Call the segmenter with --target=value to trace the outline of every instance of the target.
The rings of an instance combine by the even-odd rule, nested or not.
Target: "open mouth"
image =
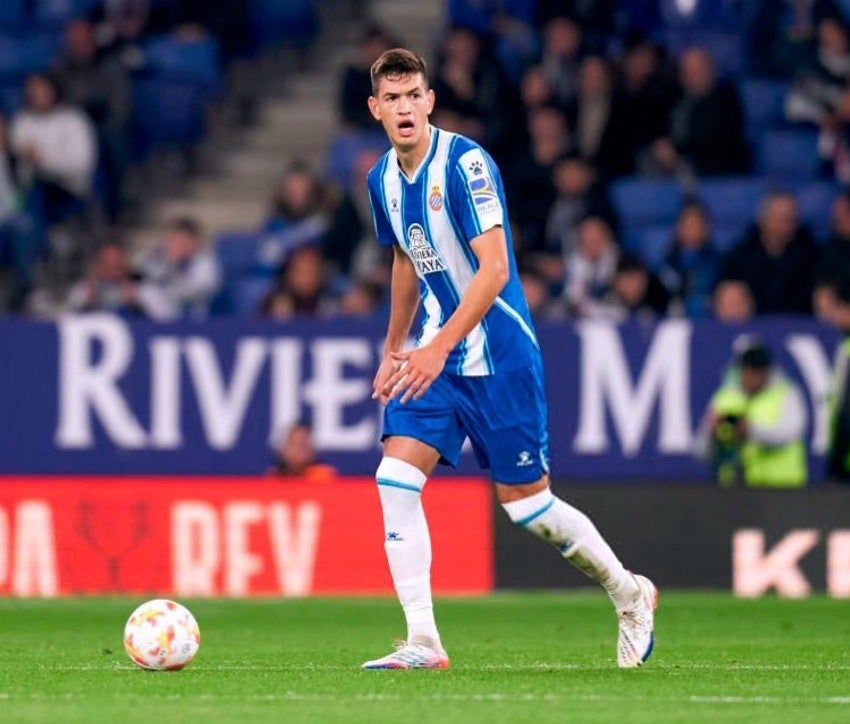
[[[414,130],[415,126],[412,120],[406,119],[398,122],[398,128],[399,134],[403,137],[407,137],[411,136]]]

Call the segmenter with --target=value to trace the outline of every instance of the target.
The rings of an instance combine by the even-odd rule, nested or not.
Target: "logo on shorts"
[[[432,187],[428,202],[429,207],[436,212],[441,210],[443,206],[443,197],[440,191],[440,187],[436,185]]]
[[[534,461],[532,455],[529,451],[523,451],[519,453],[517,465],[523,467],[533,465]]]
[[[418,224],[413,224],[408,227],[407,237],[409,242],[408,252],[420,276],[432,273],[441,272],[446,270],[445,264],[435,249],[431,246],[426,237],[423,227]]]

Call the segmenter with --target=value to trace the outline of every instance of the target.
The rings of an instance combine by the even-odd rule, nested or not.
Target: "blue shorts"
[[[487,376],[460,376],[443,372],[419,400],[411,400],[403,405],[396,399],[389,402],[384,413],[382,440],[392,436],[402,436],[414,438],[436,449],[441,454],[440,463],[457,467],[465,438],[469,437],[476,459],[483,469],[489,468],[494,482],[509,484],[525,484],[535,482],[548,472],[548,417],[544,389],[542,361],[538,360],[530,367]]]

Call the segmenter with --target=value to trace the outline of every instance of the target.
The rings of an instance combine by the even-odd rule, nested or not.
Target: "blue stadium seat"
[[[233,286],[233,311],[238,315],[244,317],[258,316],[261,302],[270,289],[273,282],[267,277],[244,277],[236,280]]]
[[[27,16],[26,9],[27,0],[3,0],[0,3],[0,30],[4,31],[21,29],[25,22]]]
[[[635,226],[645,226],[655,224],[674,223],[683,201],[682,190],[676,182],[671,180],[656,180],[637,178],[625,178],[613,183],[611,190],[612,200],[624,227]]]
[[[101,1],[99,0],[32,0],[34,7],[34,18],[38,25],[44,27],[63,27],[70,19],[85,15]],[[3,4],[9,0],[2,0]]]
[[[257,250],[260,238],[259,234],[252,232],[229,232],[218,235],[215,245],[216,253],[226,277],[234,277],[243,276],[251,273],[256,265]]]
[[[365,132],[340,132],[332,140],[327,152],[326,175],[331,179],[345,188],[350,190],[354,181],[353,175],[358,155],[365,151],[371,151],[382,154],[388,149],[388,141],[384,133],[377,131],[373,133]]]
[[[22,37],[7,35],[0,35],[0,77],[7,80],[14,79],[22,80],[28,73],[40,70],[46,70],[50,65],[58,50],[57,42],[54,35],[49,34],[26,34]]]
[[[297,47],[307,47],[318,33],[319,22],[314,0],[249,0],[250,27],[255,42],[262,47],[273,46],[289,43]]]
[[[674,236],[674,226],[670,224],[643,226],[631,232],[624,237],[624,244],[627,250],[638,255],[650,269],[657,270],[661,266],[670,247]]]
[[[726,226],[737,225],[744,226],[755,218],[760,200],[770,188],[769,182],[763,178],[727,177],[701,180],[697,189],[697,196],[707,208],[713,223]]]
[[[7,118],[19,110],[23,102],[23,87],[21,82],[16,80],[0,81],[0,113],[4,114]]]
[[[807,184],[799,189],[796,194],[799,206],[800,216],[803,221],[808,224],[817,238],[821,240],[828,234],[830,222],[831,205],[840,190],[839,184],[829,181],[820,181]]]
[[[702,28],[711,27],[735,27],[737,18],[731,3],[727,0],[693,0],[689,3],[683,3],[679,0],[658,0],[662,16],[667,27],[676,28],[688,28],[697,26]]]
[[[134,151],[142,160],[152,150],[159,147],[189,146],[199,141],[203,135],[206,117],[207,91],[199,84],[168,80],[147,74],[133,79],[134,115],[133,119],[134,133]]]
[[[673,56],[679,56],[687,49],[697,47],[706,49],[714,59],[719,74],[724,77],[737,77],[741,75],[744,69],[744,55],[742,39],[738,33],[698,29],[671,29],[666,32],[665,44]]]
[[[751,222],[746,223],[718,224],[713,225],[712,230],[712,235],[714,246],[719,252],[724,253],[728,251],[739,242],[747,230]]]
[[[740,86],[740,93],[742,98],[746,129],[748,137],[752,139],[758,138],[764,130],[783,125],[785,118],[784,104],[790,85],[782,81],[749,79],[742,82]]]
[[[190,83],[196,83],[212,93],[221,88],[222,76],[217,43],[211,38],[187,41],[175,39],[167,36],[152,39],[145,44],[144,49],[146,69],[165,79]]]
[[[816,131],[794,130],[768,130],[759,139],[758,168],[761,173],[775,179],[804,180],[817,178],[822,165],[817,149],[818,135]]]

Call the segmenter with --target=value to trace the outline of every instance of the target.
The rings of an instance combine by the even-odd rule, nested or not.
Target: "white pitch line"
[[[817,664],[766,664],[741,662],[712,664],[694,662],[672,663],[653,663],[646,668],[653,670],[668,672],[694,670],[725,672],[730,671],[776,672],[780,671],[799,672],[850,671],[850,664],[829,663]],[[316,664],[302,663],[260,664],[219,664],[200,662],[191,667],[193,671],[343,671],[357,670],[360,666],[356,661],[351,664]],[[548,662],[533,662],[525,664],[514,664],[510,663],[469,665],[455,664],[454,670],[463,672],[488,671],[520,672],[525,671],[601,671],[614,669],[613,664],[582,665],[574,663]],[[38,669],[45,671],[135,671],[137,667],[128,663],[107,662],[100,664],[39,664]],[[0,665],[0,670],[18,667]]]
[[[287,691],[267,694],[241,694],[227,695],[207,693],[196,695],[169,694],[158,698],[168,701],[189,701],[212,702],[236,701],[275,702],[401,702],[425,701],[433,702],[564,702],[601,703],[605,702],[628,703],[640,702],[651,703],[665,702],[672,703],[739,705],[850,705],[850,696],[800,697],[758,696],[716,696],[710,695],[670,696],[611,695],[581,694],[569,695],[548,693],[544,694],[488,693],[409,695],[375,693],[344,696],[329,694]],[[54,696],[40,694],[18,695],[0,691],[0,700],[22,699],[32,701],[87,699],[91,697],[70,693]]]

